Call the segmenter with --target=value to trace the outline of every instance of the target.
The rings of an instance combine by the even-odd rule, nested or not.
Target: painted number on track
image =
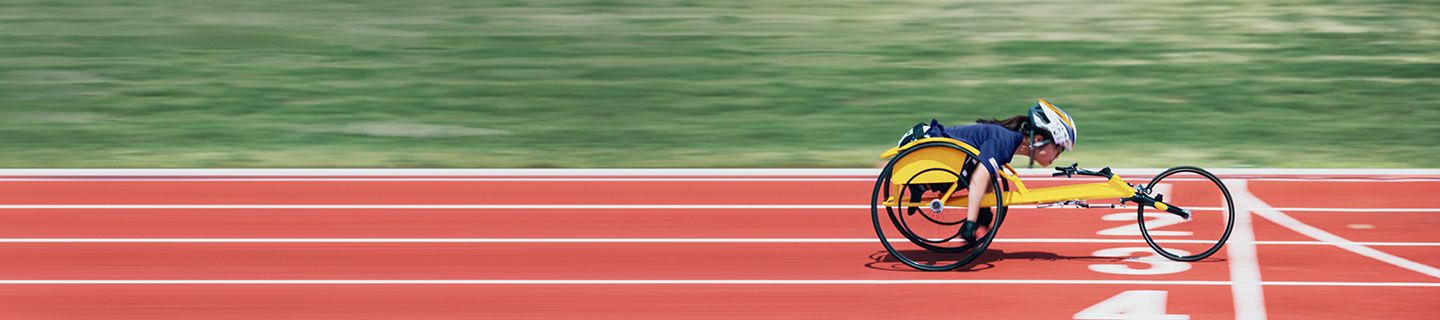
[[[1188,320],[1190,316],[1181,314],[1166,314],[1168,291],[1150,290],[1132,290],[1123,292],[1089,307],[1075,314],[1073,319],[1085,319],[1089,320],[1102,319],[1133,320]]]
[[[1152,236],[1188,236],[1193,235],[1193,232],[1185,231],[1174,231],[1156,230],[1154,229],[1186,222],[1183,218],[1172,214],[1158,212],[1154,214],[1146,212],[1145,217],[1152,220],[1146,221],[1147,231]],[[1142,235],[1138,221],[1132,224],[1103,230],[1097,232],[1098,235],[1119,236],[1138,236]],[[1126,212],[1104,215],[1102,219],[1108,221],[1133,221],[1136,217],[1136,213]]]
[[[1145,219],[1153,219],[1146,222],[1147,230],[1151,236],[1186,236],[1193,235],[1193,232],[1155,230],[1162,227],[1186,222],[1185,220],[1177,216],[1170,214],[1163,214],[1155,210],[1154,215],[1150,214],[1145,215]],[[1122,236],[1137,236],[1141,235],[1139,224],[1138,223],[1108,229],[1097,232],[1098,235]],[[1107,221],[1133,221],[1137,218],[1135,213],[1117,213],[1104,216],[1101,218]],[[1151,195],[1169,195],[1173,189],[1173,185],[1168,183],[1164,183],[1151,186]]]
[[[1148,264],[1149,268],[1138,269],[1125,264],[1094,264],[1087,266],[1093,271],[1112,274],[1133,275],[1154,275],[1178,273],[1191,269],[1191,264],[1169,260],[1155,253],[1151,247],[1125,247],[1123,248],[1111,248],[1099,250],[1092,253],[1093,256],[1102,257],[1114,257],[1121,258],[1130,257],[1136,253],[1149,253],[1149,256],[1125,259],[1128,261],[1137,262]],[[1170,249],[1168,251],[1181,255],[1191,254],[1182,250]]]

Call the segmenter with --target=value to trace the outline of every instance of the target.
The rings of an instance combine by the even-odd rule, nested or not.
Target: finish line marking
[[[1241,195],[1236,204],[1238,208],[1234,216],[1233,229],[1226,248],[1231,261],[1229,261],[1230,276],[1232,283],[1232,295],[1237,319],[1263,320],[1268,318],[1264,296],[1253,225],[1252,209],[1257,205],[1246,200],[1253,198],[1248,189],[1248,180],[1225,180],[1232,190]]]
[[[1335,243],[1336,247],[1367,257],[1399,267],[1417,272],[1436,278],[1440,278],[1440,268],[1434,267],[1377,250],[1368,247],[1306,224],[1285,214],[1283,208],[1273,208],[1257,197],[1247,192],[1241,192],[1239,197],[1253,206],[1249,209],[1257,215],[1298,233],[1317,240]]]

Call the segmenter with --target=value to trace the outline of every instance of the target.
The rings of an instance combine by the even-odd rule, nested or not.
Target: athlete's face
[[[1055,159],[1065,150],[1060,146],[1054,143],[1048,143],[1035,149],[1033,159],[1042,166],[1050,166]]]

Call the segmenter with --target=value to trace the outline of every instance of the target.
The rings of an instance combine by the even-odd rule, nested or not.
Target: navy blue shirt
[[[1021,133],[1007,129],[1001,126],[992,124],[973,124],[957,127],[946,127],[940,126],[943,130],[931,130],[931,137],[938,133],[946,137],[962,141],[976,148],[979,152],[979,160],[990,172],[993,176],[997,175],[1001,165],[1010,163],[1024,137]],[[932,124],[938,124],[937,122],[932,120]]]

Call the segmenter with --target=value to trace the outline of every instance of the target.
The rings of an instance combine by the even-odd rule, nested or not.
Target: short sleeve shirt
[[[963,126],[943,128],[944,134],[950,138],[962,141],[976,148],[979,152],[979,160],[990,172],[993,176],[997,174],[1001,165],[1010,163],[1023,138],[1021,133],[1007,129],[1001,126],[992,124],[973,124]]]

